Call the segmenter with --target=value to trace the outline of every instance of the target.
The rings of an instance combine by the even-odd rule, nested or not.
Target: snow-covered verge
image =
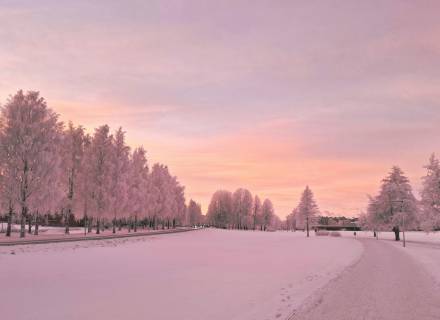
[[[429,232],[429,233],[421,231],[409,231],[405,233],[406,241],[413,242],[436,243],[440,244],[440,232]],[[395,236],[393,232],[379,232],[379,240],[383,239],[390,240],[394,240]],[[372,231],[359,231],[356,233],[356,237],[369,238],[374,238]],[[351,238],[355,237],[353,231],[338,231],[342,234],[342,236]],[[400,236],[402,240],[403,236],[401,231]]]
[[[0,248],[0,285],[5,289],[0,291],[0,307],[5,318],[16,319],[194,319],[284,319],[311,294],[359,258],[363,249],[360,243],[347,238],[317,237],[305,238],[303,233],[283,232],[253,232],[217,230],[210,229],[185,233],[156,236],[131,240],[111,240],[31,246],[22,246],[15,248]]]
[[[393,245],[398,247],[401,250],[412,257],[416,261],[424,267],[431,275],[439,287],[440,285],[440,247],[439,245],[416,243],[408,243],[404,249],[400,243],[393,243]]]
[[[62,227],[43,226],[39,226],[39,233],[44,235],[45,234],[55,235],[64,234],[66,228]],[[19,236],[20,226],[19,224],[12,224],[12,237],[17,237]],[[83,234],[84,232],[84,228],[78,227],[70,227],[70,234]],[[0,236],[2,233],[6,233],[7,223],[2,222],[4,223],[0,223]],[[34,230],[34,226],[33,225],[32,230]],[[27,231],[27,227],[26,225],[26,229]]]
[[[406,247],[404,248],[402,244],[402,234],[400,235],[401,241],[398,242],[394,241],[390,241],[390,243],[409,255],[418,263],[428,271],[440,287],[440,232],[430,232],[430,233],[419,231],[417,232],[411,231],[406,233]],[[395,235],[391,232],[380,232],[378,241],[384,240],[394,240]],[[371,231],[367,232],[362,231],[357,233],[357,237],[366,238],[373,238],[373,235]],[[353,232],[344,231],[342,232],[343,237],[354,238]]]

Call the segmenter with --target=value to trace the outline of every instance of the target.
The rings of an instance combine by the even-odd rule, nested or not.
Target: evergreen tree
[[[299,204],[297,210],[298,217],[304,222],[303,228],[305,228],[307,232],[307,237],[309,237],[309,232],[310,226],[314,221],[319,212],[318,207],[314,199],[313,193],[309,187],[310,186],[306,186],[305,190],[304,190]]]
[[[424,231],[431,231],[435,228],[440,228],[440,164],[438,160],[433,153],[429,159],[429,163],[424,167],[428,170],[426,174],[422,179],[421,203],[420,218],[420,225]]]
[[[367,211],[368,219],[375,230],[390,230],[393,228],[410,228],[415,227],[417,222],[418,206],[417,201],[412,192],[412,189],[408,179],[399,167],[394,166],[386,178],[382,180],[382,183],[379,194],[375,197],[371,197]]]

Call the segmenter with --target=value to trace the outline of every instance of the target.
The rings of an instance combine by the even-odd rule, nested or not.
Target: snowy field
[[[192,320],[203,319],[257,319],[285,319],[312,293],[323,286],[361,256],[363,249],[361,243],[348,238],[318,237],[305,238],[303,233],[232,231],[208,229],[180,234],[163,235],[143,238],[108,240],[0,248],[0,284],[4,289],[0,290],[0,308],[5,319],[184,319]]]

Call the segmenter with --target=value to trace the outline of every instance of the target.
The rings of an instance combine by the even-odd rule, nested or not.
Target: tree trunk
[[[100,220],[101,219],[97,218],[97,223],[96,234],[100,234]]]
[[[113,224],[112,233],[115,234],[116,232],[116,216],[113,220]]]
[[[20,236],[20,238],[24,238],[25,236],[25,229],[26,221],[27,211],[27,207],[25,206],[22,207],[21,218]]]
[[[393,233],[394,231],[395,237],[395,241],[400,241],[400,230],[398,226],[394,226],[392,229]]]
[[[65,218],[65,234],[70,234],[70,230],[69,221],[71,213],[71,209],[70,206],[67,212],[67,214]]]
[[[134,232],[137,232],[137,215],[135,215],[134,224]]]
[[[9,209],[7,224],[6,236],[9,237],[11,236],[12,224],[12,218],[13,212],[11,206]]]
[[[35,224],[34,235],[38,235],[39,233],[39,218],[38,211],[35,216]]]
[[[32,234],[32,217],[33,216],[29,215],[28,220],[28,233],[31,234]]]
[[[307,233],[307,237],[309,237],[309,219],[307,216],[306,223]]]
[[[89,233],[93,232],[92,231],[93,218],[87,218],[87,232]]]

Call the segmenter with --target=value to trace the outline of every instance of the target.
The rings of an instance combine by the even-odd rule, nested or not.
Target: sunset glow
[[[440,3],[433,1],[412,2],[396,1],[341,1],[319,5],[308,1],[282,1],[275,6],[265,1],[109,1],[104,5],[89,1],[30,1],[0,1],[0,103],[4,104],[9,96],[19,90],[38,90],[63,121],[71,120],[91,131],[98,125],[107,124],[114,130],[123,126],[130,146],[144,145],[150,163],[165,162],[185,187],[186,197],[200,202],[205,213],[212,194],[219,189],[233,190],[244,187],[273,201],[277,215],[284,218],[295,207],[305,186],[311,185],[321,211],[354,216],[367,208],[367,194],[376,194],[382,179],[393,165],[398,165],[406,172],[418,196],[423,167],[432,152],[440,153],[438,138],[440,134]]]

